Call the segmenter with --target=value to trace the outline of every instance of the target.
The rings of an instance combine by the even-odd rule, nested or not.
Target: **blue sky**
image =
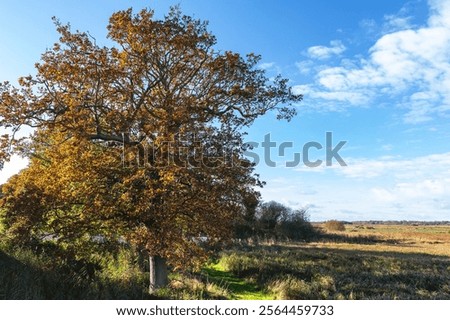
[[[70,22],[74,29],[87,30],[101,43],[108,44],[105,39],[108,17],[115,11],[132,6],[136,11],[144,7],[155,9],[157,17],[164,15],[170,5],[180,4],[183,12],[209,22],[209,28],[218,37],[217,49],[238,51],[243,54],[251,52],[262,54],[261,66],[271,77],[279,73],[288,78],[295,91],[304,94],[304,101],[298,104],[298,116],[289,123],[275,120],[273,113],[260,118],[250,130],[247,140],[261,143],[267,133],[278,146],[283,142],[292,142],[293,148],[282,157],[276,157],[276,150],[272,149],[272,158],[278,165],[272,168],[261,162],[256,170],[268,184],[261,191],[264,200],[275,200],[297,208],[307,206],[312,220],[340,219],[349,220],[389,219],[402,220],[450,220],[450,39],[450,0],[377,1],[323,0],[295,1],[186,0],[166,1],[4,1],[0,2],[0,80],[15,80],[20,76],[32,73],[41,53],[58,39],[50,17],[56,16],[63,22]],[[342,168],[336,161],[331,167],[322,166],[310,168],[302,164],[292,168],[286,167],[285,162],[293,159],[293,152],[302,152],[303,145],[311,140],[325,145],[325,132],[332,132],[334,142],[347,141],[339,153],[348,165]],[[0,174],[0,184],[27,162],[16,158]],[[311,160],[324,159],[325,150],[310,153]],[[262,147],[255,150],[262,156]]]

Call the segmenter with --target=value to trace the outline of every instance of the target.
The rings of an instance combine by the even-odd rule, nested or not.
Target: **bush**
[[[273,201],[261,203],[253,202],[250,205],[246,204],[242,215],[238,217],[234,223],[234,234],[235,238],[240,240],[257,239],[270,240],[293,241],[305,241],[313,239],[317,236],[317,231],[309,221],[309,217],[307,213],[306,209],[299,209],[295,210],[280,203]]]
[[[299,241],[300,240],[309,240],[316,236],[316,231],[309,221],[307,214],[305,210],[293,210],[289,215],[279,222],[277,229],[277,233],[278,237],[283,238],[287,240]]]
[[[329,231],[345,231],[345,226],[343,222],[335,220],[330,220],[325,223],[325,229]]]

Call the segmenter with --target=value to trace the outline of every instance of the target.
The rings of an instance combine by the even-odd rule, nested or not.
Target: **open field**
[[[320,242],[310,243],[309,246],[319,248],[329,248],[355,250],[370,251],[386,253],[401,253],[405,254],[410,253],[435,255],[439,256],[450,257],[450,225],[422,225],[418,226],[412,225],[381,225],[359,224],[347,225],[345,232],[336,232],[337,237],[342,236],[352,239],[356,238],[356,242],[358,237],[372,239],[376,239],[376,245],[371,244],[357,243],[351,243],[352,241],[344,241],[340,243]],[[321,224],[317,226],[321,229]]]
[[[198,275],[186,282],[194,281],[199,298],[256,299],[450,299],[450,226],[376,225],[359,224],[346,226],[346,230],[342,232],[326,232],[318,241],[307,243],[282,243],[234,248],[221,252],[218,258]],[[184,281],[177,279],[173,283],[177,290],[173,290],[172,294],[189,291],[189,285],[179,285]],[[320,230],[324,225],[316,225]]]
[[[92,278],[51,262],[43,256],[36,256],[26,251],[8,251],[5,246],[0,252],[0,298],[39,299],[68,298],[85,299],[146,299],[150,298],[175,299],[450,299],[450,226],[377,225],[357,224],[346,226],[346,230],[339,232],[325,232],[316,241],[307,243],[277,243],[253,245],[241,245],[218,252],[199,272],[172,273],[169,287],[159,291],[155,297],[145,294],[146,273],[139,271],[135,257],[125,250],[115,257],[103,257],[102,267]]]

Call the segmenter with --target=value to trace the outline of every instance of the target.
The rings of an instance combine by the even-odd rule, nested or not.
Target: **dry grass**
[[[375,251],[383,253],[425,254],[450,257],[450,226],[446,225],[426,226],[394,225],[380,225],[361,224],[357,225],[347,225],[345,232],[335,232],[334,234],[338,236],[345,236],[351,238],[359,237],[364,238],[373,238],[378,240],[375,245],[372,243],[367,243],[331,242],[313,242],[304,246],[309,247],[328,248],[348,250]]]
[[[346,231],[325,233],[318,241],[311,243],[284,243],[255,247],[240,252],[235,250],[223,253],[221,260],[228,271],[239,277],[256,284],[277,299],[450,299],[450,226],[416,226],[356,225],[346,225]]]
[[[234,248],[221,253],[215,263],[206,265],[202,273],[194,274],[172,273],[170,286],[158,293],[158,298],[184,299],[450,299],[450,226],[423,226],[354,224],[346,226],[346,231],[327,232],[315,242],[307,243],[294,242]],[[114,258],[106,256],[101,261],[102,270],[97,270],[94,279],[89,279],[55,263],[45,255],[37,255],[28,250],[11,249],[0,242],[0,299],[141,299],[150,298],[143,291],[147,282],[147,274],[139,269],[131,252],[123,251]]]

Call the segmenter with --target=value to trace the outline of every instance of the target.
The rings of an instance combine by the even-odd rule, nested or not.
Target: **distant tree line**
[[[298,241],[309,240],[315,237],[317,232],[309,221],[309,217],[305,209],[293,209],[275,201],[265,202],[259,202],[254,198],[246,200],[243,207],[243,214],[236,219],[234,226],[234,238],[240,240],[263,240]]]
[[[371,220],[367,221],[363,221],[343,222],[346,224],[364,224],[385,225],[418,225],[416,226],[423,225],[450,225],[450,221],[427,221],[405,220],[391,220],[387,221],[377,220]]]

